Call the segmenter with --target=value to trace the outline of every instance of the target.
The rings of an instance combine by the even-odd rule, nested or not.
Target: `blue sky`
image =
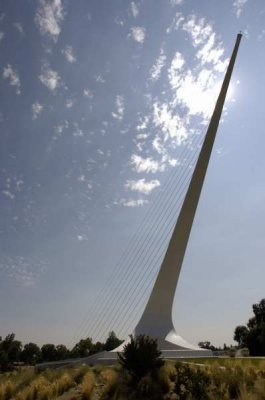
[[[76,339],[90,335],[101,340],[112,328],[123,338],[134,326],[144,306],[183,197],[179,184],[181,176],[187,174],[187,183],[214,105],[238,31],[242,30],[244,34],[223,115],[177,289],[173,314],[176,330],[189,341],[209,340],[216,344],[231,343],[235,326],[243,323],[250,317],[252,304],[264,297],[264,223],[265,203],[264,174],[264,117],[265,5],[263,0],[202,0],[113,1],[51,0],[26,1],[2,0],[0,4],[0,122],[1,126],[0,189],[1,212],[0,229],[0,336],[14,331],[20,340],[71,344]],[[148,252],[144,256],[139,247],[141,243]],[[127,250],[118,266],[117,260]]]

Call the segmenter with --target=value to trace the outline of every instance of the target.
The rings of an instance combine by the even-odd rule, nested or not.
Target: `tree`
[[[138,382],[138,381],[149,373],[153,375],[163,366],[164,362],[161,358],[161,353],[157,347],[157,341],[145,335],[140,335],[135,338],[130,334],[130,342],[124,346],[124,352],[118,354],[119,361],[122,366],[133,378],[134,382]]]
[[[124,341],[118,338],[117,337],[114,331],[110,331],[112,332],[109,332],[109,335],[106,341],[104,348],[105,350],[110,351],[114,349],[120,345],[120,344]]]
[[[238,344],[240,348],[247,347],[247,340],[249,332],[249,330],[246,326],[242,325],[241,326],[237,326],[234,332],[234,340],[239,343]]]
[[[198,346],[204,349],[208,349],[214,351],[219,350],[213,345],[212,345],[210,341],[202,341],[198,343]]]
[[[104,346],[105,346],[104,344],[98,341],[98,343],[97,341],[94,345],[93,343],[90,353],[90,354],[94,354],[100,352],[104,350]]]
[[[41,351],[39,347],[34,343],[28,343],[27,345],[26,343],[21,353],[21,361],[25,362],[25,363],[30,365],[34,365],[39,362],[40,362],[41,358]]]
[[[56,346],[57,360],[62,360],[66,359],[70,356],[70,352],[65,345],[61,344]]]
[[[86,357],[90,355],[91,349],[93,344],[92,343],[92,339],[88,337],[89,338],[83,339],[81,339],[74,347],[71,352],[71,356],[74,357]]]
[[[254,303],[252,307],[253,309],[253,313],[254,313],[257,325],[264,323],[265,323],[265,298],[261,300],[260,303],[255,304]]]
[[[265,356],[265,299],[262,299],[259,303],[253,304],[252,308],[253,310],[254,316],[250,318],[246,326],[240,326],[236,327],[234,334],[234,339],[240,344],[238,346],[247,347],[251,356]]]
[[[22,348],[22,344],[19,340],[15,340],[15,335],[16,334],[12,333],[7,335],[5,339],[0,342],[0,351],[7,354],[8,359],[8,363],[12,363],[18,361],[19,361],[20,356]]]
[[[1,350],[0,351],[0,371],[4,372],[7,371],[9,362],[8,361],[8,355],[5,351]]]
[[[54,344],[44,344],[41,348],[42,360],[46,362],[47,361],[56,361],[57,357],[57,354],[56,349]]]

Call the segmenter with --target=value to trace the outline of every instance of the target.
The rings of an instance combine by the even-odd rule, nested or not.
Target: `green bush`
[[[126,345],[124,347],[124,352],[118,355],[119,361],[122,366],[130,375],[133,379],[134,382],[138,382],[145,376],[149,373],[154,377],[155,373],[164,365],[164,361],[160,358],[161,354],[157,347],[157,341],[145,335],[140,335],[135,338],[131,335],[130,337],[131,341]]]
[[[208,387],[210,383],[210,379],[206,371],[199,367],[193,367],[186,364],[180,363],[176,363],[175,367],[176,369],[176,378],[174,392],[179,396],[179,400],[187,400],[191,398],[203,400],[209,400],[208,391]]]

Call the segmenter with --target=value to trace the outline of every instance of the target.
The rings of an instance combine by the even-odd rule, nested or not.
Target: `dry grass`
[[[15,385],[11,380],[7,380],[7,381],[1,384],[0,387],[0,400],[8,400],[12,398],[13,394],[15,391]]]
[[[100,378],[102,381],[104,385],[103,393],[102,394],[102,398],[111,398],[115,393],[117,389],[120,382],[118,372],[113,369],[109,368],[105,368],[107,369],[103,369],[100,373]]]
[[[50,370],[37,374],[31,369],[13,372],[0,375],[0,400],[53,400],[64,394],[64,399],[71,399],[75,397],[78,400],[120,400],[129,399],[133,400],[148,399],[168,399],[180,397],[185,393],[186,399],[229,400],[265,400],[265,361],[257,363],[235,360],[235,363],[223,362],[222,366],[217,362],[200,367],[196,365],[170,362],[166,362],[159,372],[156,378],[148,375],[141,379],[137,386],[133,387],[132,382],[121,368],[97,366],[92,368],[86,366],[57,370]]]
[[[81,391],[83,400],[90,400],[92,395],[93,390],[95,385],[95,376],[93,372],[92,371],[88,371],[84,376],[80,386]]]

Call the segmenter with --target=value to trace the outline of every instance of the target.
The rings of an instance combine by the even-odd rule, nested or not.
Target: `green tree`
[[[157,347],[157,341],[145,335],[140,335],[135,338],[131,335],[130,338],[130,342],[124,346],[124,350],[123,353],[118,354],[119,361],[122,366],[133,378],[134,382],[138,382],[138,381],[149,373],[154,376],[163,365],[164,361],[160,358],[161,354]]]
[[[41,351],[39,347],[39,346],[34,343],[28,343],[27,345],[26,343],[21,353],[21,361],[25,362],[26,364],[33,365],[41,361]]]
[[[57,360],[63,360],[69,358],[70,354],[70,352],[65,345],[61,344],[60,344],[56,346]]]
[[[234,340],[239,343],[238,344],[240,348],[247,347],[247,339],[249,334],[249,330],[246,326],[242,325],[241,326],[237,326],[234,332]]]
[[[114,349],[120,345],[120,344],[124,341],[118,338],[117,337],[114,331],[110,331],[109,334],[105,344],[104,348],[106,351],[110,351]]]
[[[240,346],[247,347],[251,356],[265,356],[265,299],[262,299],[259,303],[253,304],[252,308],[253,310],[254,316],[250,318],[247,324],[247,327],[241,326],[236,327],[234,334],[234,339],[238,342]]]
[[[57,354],[56,349],[54,344],[44,344],[41,348],[42,359],[44,362],[49,361],[56,361],[57,359]]]
[[[0,349],[0,371],[4,372],[7,371],[9,362],[8,361],[8,356],[7,352],[4,351]]]
[[[21,352],[22,350],[22,344],[19,340],[15,340],[15,335],[16,334],[13,333],[6,335],[5,339],[0,342],[0,351],[1,351],[7,354],[9,364],[14,362],[19,361]]]
[[[97,341],[94,345],[93,343],[90,353],[93,354],[100,352],[104,350],[104,344],[98,341],[98,343]]]
[[[74,357],[85,357],[89,356],[93,345],[92,340],[92,339],[88,337],[89,338],[83,339],[81,339],[74,347],[71,352],[71,356]]]
[[[210,341],[202,341],[198,343],[198,346],[204,349],[208,349],[213,351],[218,350],[214,345],[212,345]]]

